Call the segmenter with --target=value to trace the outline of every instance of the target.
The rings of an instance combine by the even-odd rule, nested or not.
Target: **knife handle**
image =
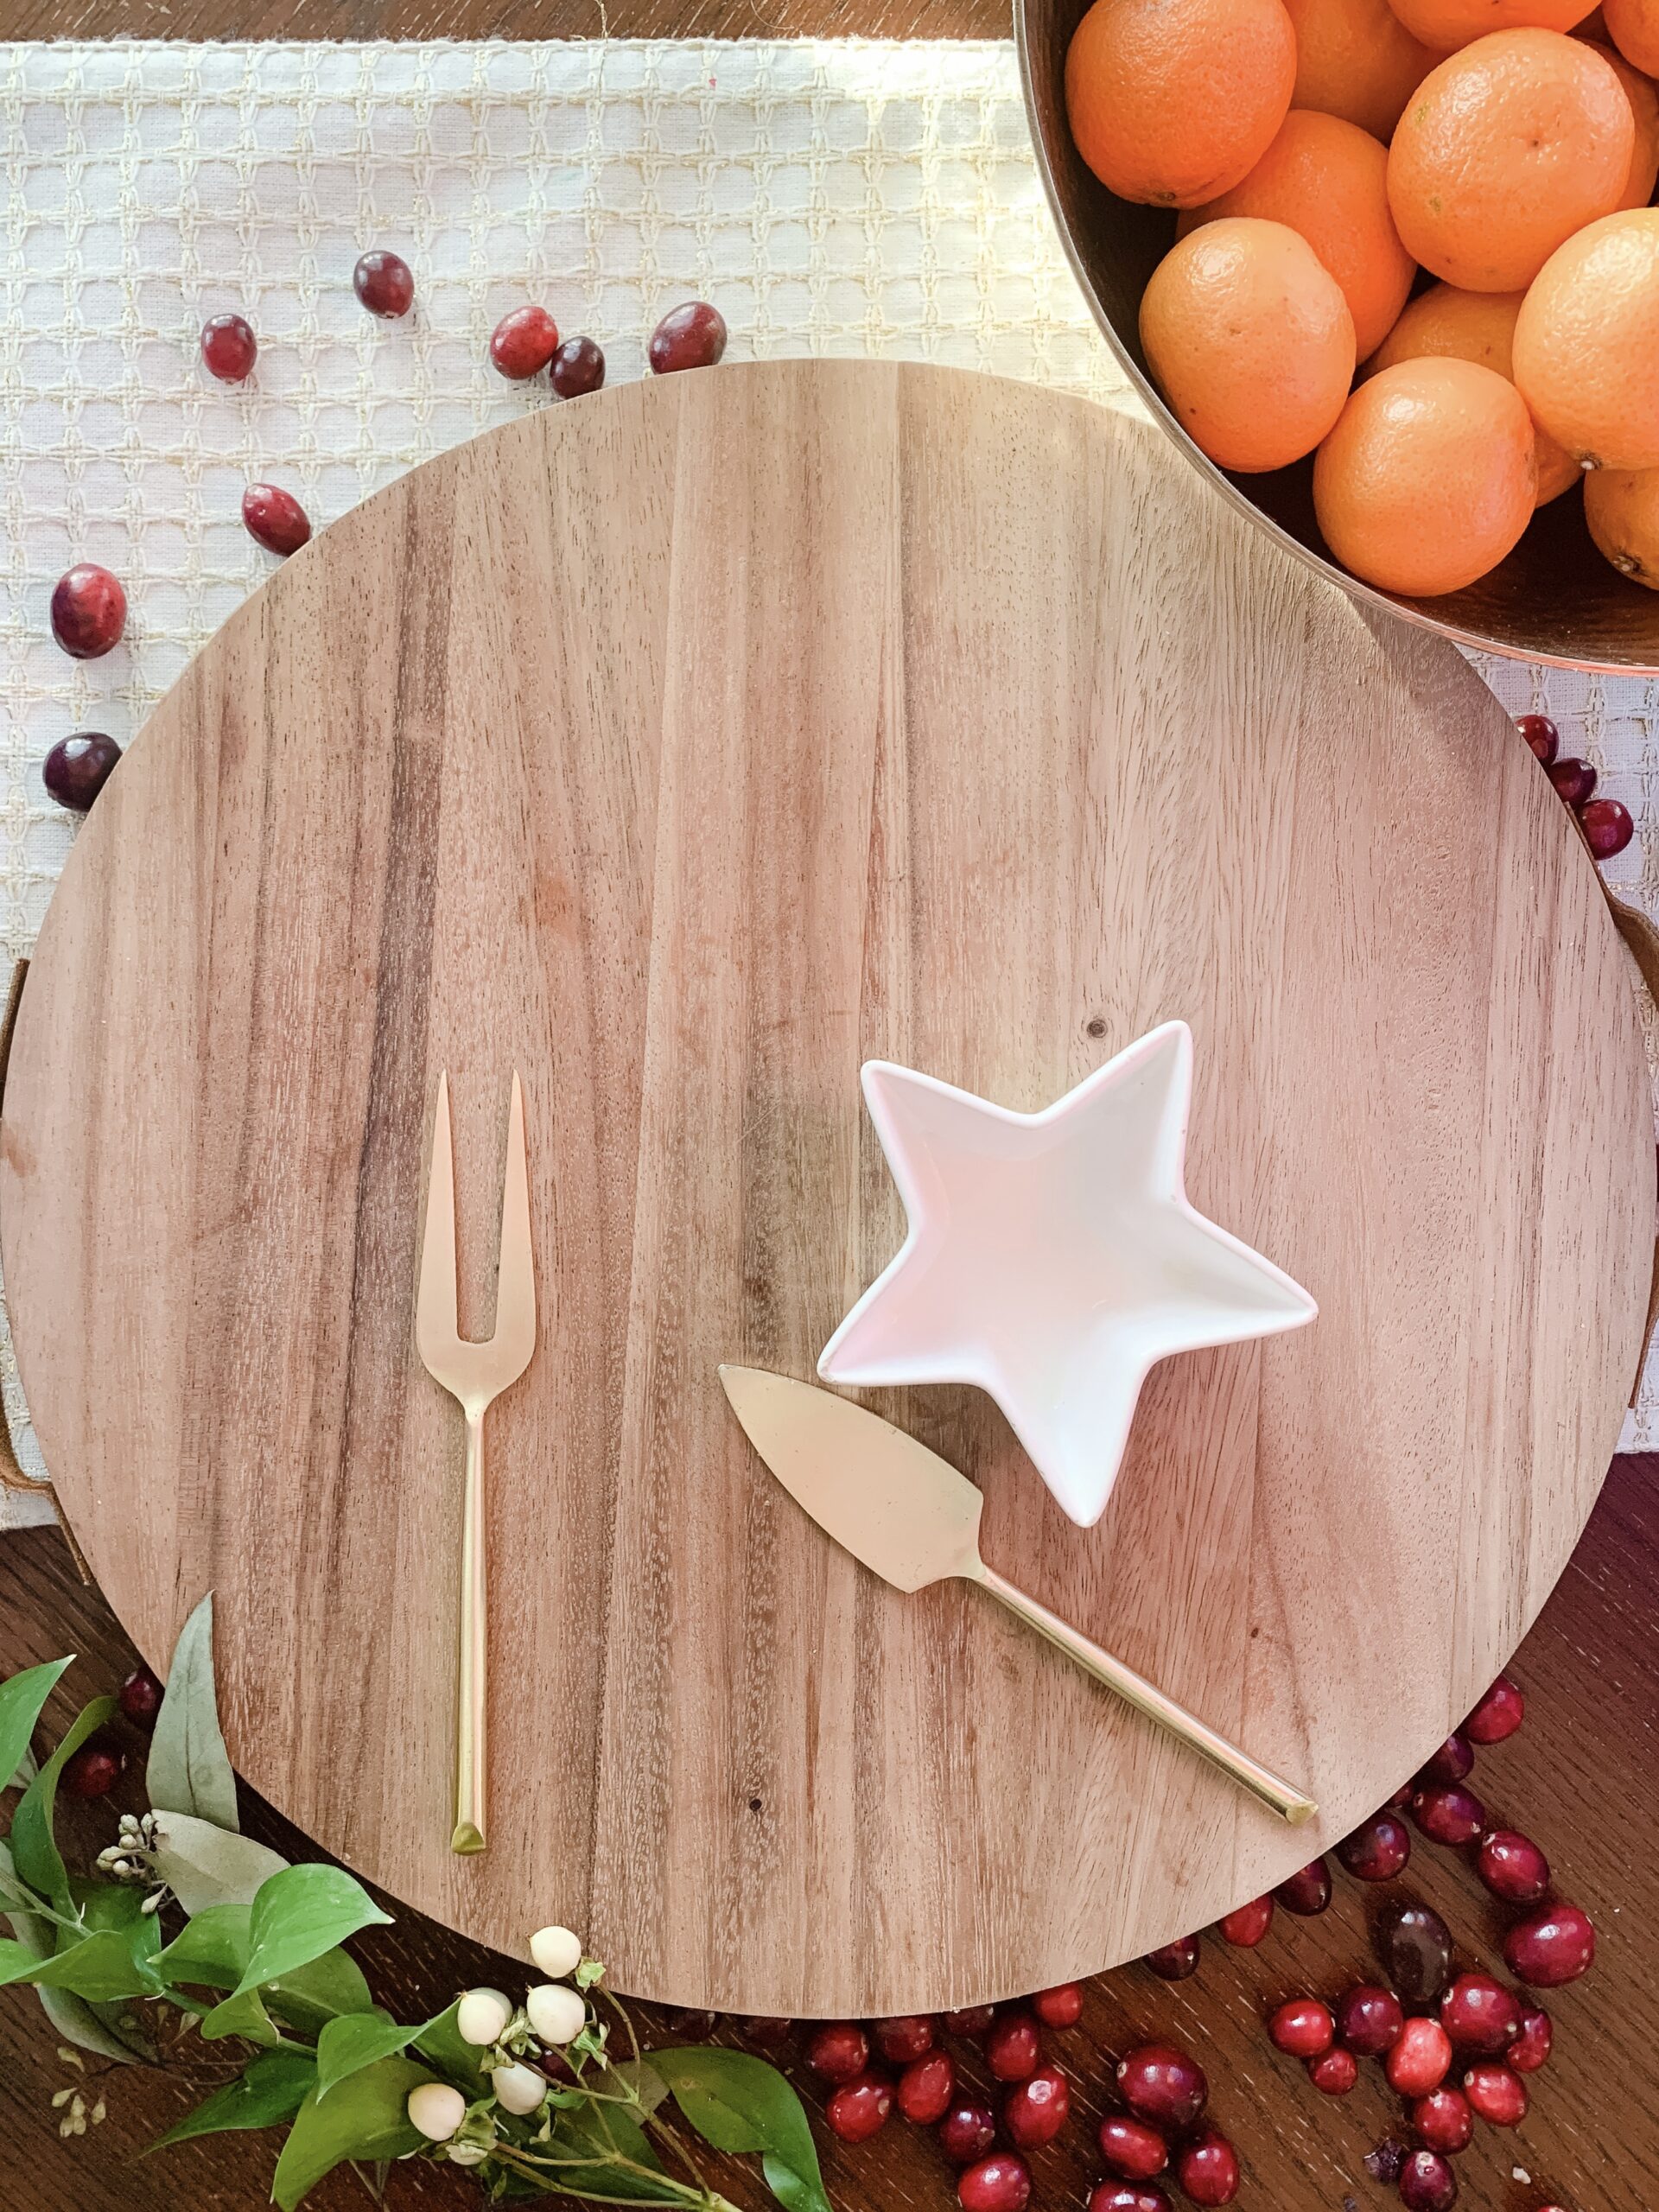
[[[1137,1710],[1212,1763],[1291,1825],[1300,1825],[1318,1812],[1316,1802],[1238,1749],[1142,1677],[990,1568],[982,1567],[981,1579],[987,1592],[1064,1652],[1090,1675]]]

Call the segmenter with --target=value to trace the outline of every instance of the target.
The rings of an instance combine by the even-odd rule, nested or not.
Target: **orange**
[[[1624,58],[1637,68],[1650,75],[1659,74],[1659,8],[1655,0],[1604,0],[1603,12],[1608,36]]]
[[[1486,366],[1512,382],[1512,336],[1524,294],[1471,293],[1438,283],[1409,302],[1389,334],[1366,366],[1367,376],[1403,360],[1432,357],[1459,358]],[[1548,434],[1535,426],[1538,505],[1548,503],[1576,482],[1582,473],[1578,463]]]
[[[1362,361],[1382,342],[1407,301],[1416,269],[1395,232],[1387,197],[1388,151],[1375,137],[1341,118],[1294,108],[1261,161],[1240,184],[1205,207],[1182,213],[1177,236],[1210,219],[1230,215],[1254,216],[1286,225],[1304,237],[1342,289],[1354,321],[1357,352]]]
[[[1318,522],[1332,552],[1353,574],[1382,588],[1412,596],[1433,596],[1467,586],[1497,565],[1518,541],[1534,509],[1535,473],[1532,423],[1516,390],[1494,371],[1467,361],[1440,358],[1405,361],[1379,372],[1357,388],[1314,460],[1313,490]]]
[[[1303,238],[1286,225],[1235,216],[1205,225],[1176,245],[1155,269],[1142,296],[1139,331],[1149,368],[1178,420],[1205,453],[1224,467],[1249,473],[1277,468],[1306,454],[1325,435],[1342,410],[1356,363],[1353,321],[1339,287]]]
[[[1072,37],[1065,67],[1066,103],[1072,135],[1083,159],[1109,188],[1129,200],[1177,207],[1200,205],[1240,181],[1263,154],[1287,113],[1295,71],[1295,35],[1281,0],[1095,0]]]
[[[1387,142],[1412,91],[1442,56],[1413,38],[1384,0],[1284,0],[1296,34],[1298,58],[1292,105],[1338,116]]]
[[[1438,276],[1464,289],[1508,291],[1527,287],[1553,251],[1577,229],[1616,208],[1630,170],[1636,132],[1630,104],[1611,66],[1588,45],[1549,30],[1520,29],[1479,39],[1438,66],[1414,93],[1394,135],[1389,154],[1389,194],[1396,226],[1408,251]]]
[[[1534,417],[1586,467],[1645,470],[1659,464],[1659,210],[1618,211],[1579,232],[1552,256],[1527,294],[1514,334],[1514,371],[1516,383]]]
[[[1453,51],[1493,32],[1520,28],[1544,28],[1565,34],[1593,13],[1592,0],[1389,0],[1389,4],[1409,34],[1441,54]]]
[[[1618,206],[1626,208],[1646,207],[1652,198],[1656,181],[1659,181],[1659,92],[1649,78],[1630,64],[1615,48],[1598,40],[1583,41],[1605,59],[1618,75],[1631,106],[1637,132],[1631,167]]]
[[[1649,588],[1659,591],[1659,470],[1626,471],[1603,469],[1590,472],[1585,478],[1585,512],[1592,539],[1614,568]]]

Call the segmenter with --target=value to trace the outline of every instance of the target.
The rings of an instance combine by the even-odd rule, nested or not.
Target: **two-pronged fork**
[[[446,1070],[440,1075],[416,1314],[416,1340],[420,1357],[432,1376],[461,1403],[467,1423],[459,1673],[456,1803],[452,1851],[475,1853],[486,1847],[487,1599],[483,1442],[483,1417],[493,1401],[522,1375],[535,1349],[536,1309],[522,1096],[518,1072],[512,1077],[502,1205],[494,1332],[486,1343],[465,1340],[459,1336],[453,1143]]]

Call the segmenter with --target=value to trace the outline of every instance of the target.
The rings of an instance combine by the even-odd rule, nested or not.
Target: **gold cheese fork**
[[[502,1206],[493,1336],[485,1343],[465,1340],[459,1336],[453,1143],[446,1070],[439,1079],[416,1314],[416,1344],[427,1370],[461,1403],[466,1420],[466,1463],[461,1575],[455,1822],[450,1846],[456,1853],[474,1853],[486,1848],[487,1703],[487,1605],[483,1440],[484,1414],[494,1399],[523,1375],[536,1346],[536,1306],[522,1096],[518,1075],[512,1077]]]

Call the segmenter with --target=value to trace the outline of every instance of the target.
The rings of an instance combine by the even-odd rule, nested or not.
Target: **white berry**
[[[471,2167],[481,2164],[490,2154],[490,2145],[471,2140],[453,2145],[448,2153],[451,2163],[462,2167]]]
[[[537,1986],[530,1991],[524,2002],[531,2030],[543,2044],[562,2045],[569,2042],[580,2032],[586,2020],[586,2005],[580,1994],[563,1984],[550,1982]]]
[[[460,2090],[448,2084],[436,2081],[423,2083],[411,2091],[407,2101],[407,2113],[410,2123],[423,2136],[434,2142],[448,2142],[464,2120],[467,2110],[466,2099]]]
[[[467,1991],[460,1998],[456,2016],[456,2030],[462,2040],[474,2046],[485,2047],[497,2044],[512,2015],[512,2006],[505,1994],[496,1989],[486,1987]]]
[[[548,2089],[547,2078],[540,2072],[523,2063],[514,2063],[493,2068],[491,2077],[496,2100],[507,2112],[516,2116],[527,2116],[538,2109]]]
[[[582,1940],[569,1929],[553,1924],[537,1930],[531,1938],[529,1946],[532,1961],[538,1970],[551,1980],[563,1979],[575,1972],[582,1957]]]

